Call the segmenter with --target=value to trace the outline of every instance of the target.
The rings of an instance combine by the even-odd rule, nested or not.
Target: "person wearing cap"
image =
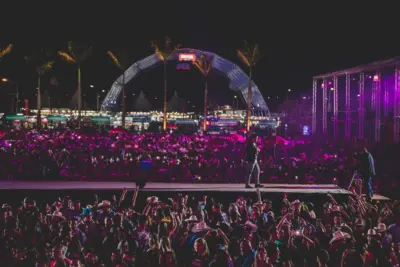
[[[104,221],[105,218],[110,216],[111,210],[111,202],[107,200],[104,200],[100,203],[99,203],[97,207],[98,207],[96,219],[100,221]]]
[[[253,177],[255,183],[255,187],[258,188],[263,187],[260,183],[259,177],[260,175],[260,167],[258,163],[258,158],[259,150],[257,142],[258,140],[258,136],[254,134],[253,134],[249,140],[248,140],[246,148],[246,160],[247,174],[245,182],[245,187],[248,188],[253,188],[250,184],[251,178]]]
[[[366,246],[367,250],[365,256],[366,259],[371,262],[368,266],[380,266],[375,264],[376,262],[380,262],[383,263],[382,254],[383,256],[383,250],[381,242],[379,241],[380,237],[376,231],[374,231],[376,230],[372,228],[368,230],[367,235],[367,242]],[[372,262],[374,262],[375,263],[373,265]]]
[[[392,238],[390,234],[387,231],[387,229],[386,224],[382,223],[379,223],[374,229],[377,233],[379,235],[379,239],[385,251],[388,249],[392,242]]]

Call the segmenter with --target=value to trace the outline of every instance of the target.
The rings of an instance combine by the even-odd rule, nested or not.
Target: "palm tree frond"
[[[202,54],[197,60],[193,62],[193,63],[198,70],[204,75],[202,76],[206,76],[211,72],[212,66],[212,58],[208,58],[207,56]]]
[[[253,65],[254,67],[259,59],[260,54],[259,51],[259,47],[257,43],[256,46],[255,44],[251,51],[252,52],[251,63],[252,67]]]
[[[118,68],[122,69],[121,64],[119,60],[116,55],[112,52],[111,51],[107,51],[107,55],[111,58],[113,62]]]
[[[209,59],[208,65],[207,68],[207,75],[211,72],[212,68],[212,59]]]
[[[68,47],[68,51],[72,56],[73,57],[75,58],[76,57],[74,53],[74,45],[73,41],[69,41],[68,44],[67,49]]]
[[[52,69],[55,63],[55,61],[50,59],[52,56],[50,52],[44,49],[34,51],[30,56],[25,56],[24,58],[26,61],[28,65],[29,65],[36,70],[37,74],[42,75]]]
[[[164,45],[165,47],[165,49],[167,49],[171,48],[172,42],[171,38],[167,36],[165,39]]]
[[[153,40],[151,42],[151,46],[154,51],[154,53],[158,56],[161,61],[164,61],[164,57],[158,44],[157,41]]]
[[[241,60],[246,66],[250,66],[250,63],[247,56],[245,51],[237,50],[237,54],[238,56]]]
[[[78,65],[80,65],[92,52],[92,47],[86,45],[81,43],[70,41],[68,43],[68,48],[67,46],[68,51],[67,54],[69,55],[70,59],[68,60],[63,56],[62,56],[67,62],[74,63]],[[74,61],[70,61],[71,57]]]
[[[203,76],[206,76],[202,66],[201,63],[197,62],[199,61],[194,61],[193,63],[196,68],[201,72]]]
[[[53,67],[55,63],[55,61],[48,61],[46,62],[45,62],[41,65],[37,67],[37,72],[42,75],[47,72],[51,70]]]
[[[67,53],[62,51],[58,51],[58,55],[64,60],[69,63],[75,64],[77,63],[75,59],[70,55]]]
[[[180,45],[172,45],[172,42],[170,38],[168,37],[167,36],[163,46],[164,47],[160,47],[156,41],[152,41],[151,44],[151,45],[154,50],[155,54],[157,54],[157,55],[161,61],[164,61],[168,59],[174,54],[175,54],[177,50],[182,46]]]
[[[0,49],[0,57],[3,57],[8,54],[11,53],[12,49],[13,49],[13,45],[11,44],[9,44],[6,48],[2,49]]]
[[[153,40],[149,43],[151,43],[151,48],[155,49],[153,50],[158,50],[158,45],[157,41]]]
[[[237,52],[238,56],[245,65],[251,68],[255,66],[260,57],[259,45],[258,44],[252,45],[250,45],[246,42],[248,41],[244,41],[245,44],[243,49],[241,50],[237,50]]]

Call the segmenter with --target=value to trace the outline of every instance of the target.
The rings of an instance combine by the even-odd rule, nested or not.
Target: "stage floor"
[[[100,182],[78,181],[22,181],[2,181],[0,184],[0,190],[118,190],[125,187],[129,189],[134,188],[135,184],[134,182],[123,182],[119,181],[111,182]],[[213,191],[230,192],[253,191],[256,189],[246,189],[244,184],[223,184],[201,183],[147,183],[145,187],[141,190],[146,191]],[[265,187],[260,189],[260,191],[267,192],[307,193],[319,193],[348,194],[348,191],[335,185],[314,185],[292,184],[264,184]]]
[[[101,191],[106,190],[120,190],[123,188],[128,188],[128,190],[132,190],[135,186],[135,182],[124,182],[120,181],[110,182],[88,181],[0,181],[0,190],[97,190]],[[243,184],[223,184],[201,183],[148,183],[141,191],[154,192],[239,192],[253,192],[257,189],[246,189]],[[283,193],[306,194],[351,194],[348,190],[339,187],[339,186],[331,184],[310,185],[304,184],[264,184],[265,188],[260,188],[260,192],[271,193]],[[389,199],[381,195],[376,194],[374,197],[375,200],[389,200]]]

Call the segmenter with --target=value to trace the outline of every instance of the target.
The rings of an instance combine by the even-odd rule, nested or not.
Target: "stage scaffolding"
[[[400,57],[396,57],[388,60],[379,61],[369,64],[313,77],[313,87],[312,97],[313,101],[312,110],[312,131],[314,135],[333,136],[335,139],[344,137],[348,139],[356,137],[360,139],[372,139],[376,142],[381,142],[381,130],[384,128],[392,133],[394,142],[399,144],[400,126]],[[357,96],[353,95],[356,89]]]

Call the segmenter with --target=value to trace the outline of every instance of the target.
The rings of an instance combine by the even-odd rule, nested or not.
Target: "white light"
[[[94,88],[94,85],[90,85],[91,88]]]
[[[104,91],[106,90],[102,90],[102,93],[106,92]]]
[[[192,61],[192,62],[196,61],[196,55],[194,54],[185,54],[181,53],[183,54],[179,54],[179,61]]]

